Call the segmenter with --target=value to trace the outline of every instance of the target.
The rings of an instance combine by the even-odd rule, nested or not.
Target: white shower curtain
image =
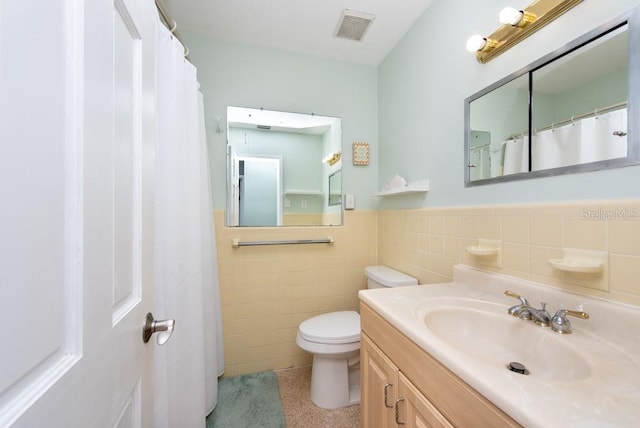
[[[519,137],[507,140],[504,143],[504,160],[503,175],[509,175],[528,171],[529,167],[529,151],[527,146],[528,142],[528,136],[524,135]]]
[[[627,153],[627,110],[626,108],[587,118],[581,121],[583,130],[582,133],[582,138],[581,163],[626,157]]]
[[[156,77],[158,143],[156,155],[155,240],[154,256],[155,292],[154,314],[157,319],[175,318],[175,330],[170,340],[163,346],[154,345],[154,428],[193,427],[205,427],[205,416],[213,409],[217,400],[217,376],[222,370],[222,341],[219,290],[212,208],[202,98],[199,92],[195,67],[184,59],[182,45],[158,22]]]
[[[582,140],[582,124],[579,122],[574,122],[560,127],[538,132],[532,145],[532,170],[534,171],[566,166],[575,165],[580,163]]]
[[[201,165],[201,191],[202,227],[203,303],[204,311],[203,315],[205,356],[205,407],[207,416],[217,405],[218,390],[217,378],[224,373],[224,355],[221,302],[219,284],[215,230],[213,222],[213,207],[209,158],[206,141],[206,134],[203,96],[199,91],[198,96],[198,107],[200,152],[199,157]]]

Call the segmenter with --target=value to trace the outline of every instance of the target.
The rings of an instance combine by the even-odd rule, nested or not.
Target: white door
[[[243,165],[241,176],[239,200],[239,212],[240,226],[282,226],[282,158],[277,158],[246,156],[239,156],[237,161]]]
[[[152,293],[152,186],[154,133],[153,65],[154,21],[152,0],[0,0],[0,327],[0,427],[150,427],[151,358],[154,346],[142,343],[142,327]]]

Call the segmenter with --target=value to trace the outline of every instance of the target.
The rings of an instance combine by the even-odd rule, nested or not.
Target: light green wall
[[[373,209],[374,203],[370,195],[377,190],[377,162],[365,168],[352,166],[351,143],[358,141],[369,142],[375,154],[377,145],[377,67],[323,59],[271,49],[235,44],[198,35],[184,33],[184,39],[190,50],[190,58],[198,70],[198,76],[205,103],[205,115],[212,173],[213,200],[215,209],[225,209],[226,133],[216,133],[216,116],[221,116],[222,129],[226,129],[226,109],[228,105],[292,112],[311,113],[342,118],[343,164],[344,191],[356,194],[357,207],[361,209]]]
[[[196,65],[205,101],[208,140],[210,151],[215,209],[223,209],[225,204],[225,159],[226,133],[215,133],[215,116],[224,116],[228,105],[268,108],[274,110],[304,112],[341,117],[343,121],[343,174],[344,192],[356,194],[357,209],[463,205],[523,202],[638,197],[640,190],[635,184],[640,176],[640,166],[466,188],[463,181],[464,163],[464,99],[598,26],[639,5],[640,0],[586,0],[549,25],[487,64],[480,64],[465,48],[466,39],[474,33],[488,35],[498,27],[498,13],[505,5],[503,0],[485,0],[478,2],[463,0],[435,0],[378,68],[322,59],[270,49],[243,46],[192,34],[184,34],[192,62]],[[377,199],[370,197],[396,174],[400,174],[410,181],[430,179],[431,189],[426,195],[397,196]],[[366,167],[352,166],[351,144],[357,141],[370,142],[372,163]],[[510,6],[524,8],[530,0],[513,0]]]
[[[283,186],[285,190],[294,189],[321,190],[323,181],[322,172],[322,136],[316,135],[242,128],[230,128],[228,137],[234,151],[239,154],[248,154],[256,156],[282,156],[283,168]]]
[[[470,126],[471,130],[486,131],[491,132],[491,141],[500,143],[515,134],[528,133],[528,90],[523,88],[527,88],[528,79],[524,76],[517,79],[518,84],[508,83],[475,100],[471,104],[471,117]]]
[[[628,76],[627,70],[616,70],[616,71],[602,77],[594,81],[556,96],[555,103],[557,107],[557,114],[556,121],[564,120],[570,118],[571,116],[590,112],[599,107],[612,105],[627,100],[628,84],[627,86]]]
[[[380,208],[465,205],[542,201],[597,199],[640,196],[640,189],[636,184],[640,175],[640,167],[634,167],[465,188],[463,180],[464,164],[464,99],[600,25],[640,4],[640,0],[586,0],[552,23],[488,63],[482,65],[464,48],[468,37],[476,33],[488,35],[498,27],[498,13],[505,5],[504,0],[486,0],[479,2],[464,0],[435,0],[409,32],[379,67],[378,105],[379,155],[380,160],[378,182],[383,185],[397,173],[409,180],[430,179],[431,190],[424,196],[408,196],[385,198],[380,202]],[[512,1],[509,6],[525,8],[531,1]]]

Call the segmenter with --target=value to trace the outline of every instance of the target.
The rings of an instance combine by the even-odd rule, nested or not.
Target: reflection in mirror
[[[330,165],[321,161],[331,153],[341,152],[341,118],[234,107],[227,107],[227,226],[269,226],[342,225],[342,204],[331,205],[330,182],[329,178],[342,168],[340,161]]]
[[[331,206],[336,205],[340,205],[342,200],[342,177],[341,170],[339,170],[329,175],[328,189],[328,205]]]
[[[282,157],[277,157],[246,155],[236,155],[233,159],[235,170],[237,170],[238,190],[238,206],[239,224],[246,226],[259,226],[263,225],[278,226],[282,225],[282,185]]]
[[[593,31],[470,97],[465,102],[465,186],[526,178],[587,171],[638,164],[640,160],[638,155],[640,144],[637,130],[640,126],[636,121],[628,121],[627,117],[639,109],[637,92],[640,85],[639,20],[640,13],[637,9]]]
[[[535,131],[532,141],[532,171],[627,157],[627,121],[628,67],[627,57],[628,29],[626,25],[593,41],[583,48],[575,51],[537,70],[532,72],[532,125]]]
[[[526,145],[528,124],[528,76],[524,75],[496,88],[485,95],[474,100],[470,104],[470,126],[471,132],[469,144],[469,170],[471,180],[477,180],[528,171],[528,149]]]

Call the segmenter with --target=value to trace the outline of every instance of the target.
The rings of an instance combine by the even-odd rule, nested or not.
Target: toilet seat
[[[301,338],[310,342],[326,344],[338,344],[355,343],[360,341],[360,317],[358,313],[354,311],[340,311],[319,315],[306,320],[300,324],[298,333]]]
[[[360,315],[355,311],[341,311],[319,315],[303,321],[299,326],[296,338],[296,343],[302,350],[312,354],[313,358],[310,394],[311,400],[316,406],[327,409],[334,409],[360,403],[360,352],[361,338]],[[418,280],[386,267],[375,266],[366,268],[367,283],[369,288],[392,287],[410,285],[417,285]]]

